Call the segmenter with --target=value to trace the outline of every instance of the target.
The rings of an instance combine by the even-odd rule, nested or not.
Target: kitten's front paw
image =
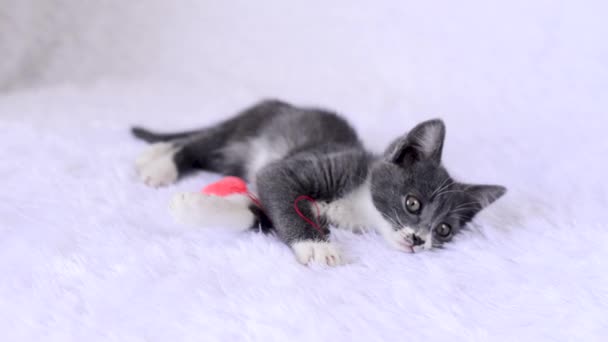
[[[178,171],[173,158],[175,151],[171,144],[164,143],[152,144],[146,151],[145,150],[136,161],[136,166],[140,179],[147,185],[153,187],[167,186],[175,182],[178,177]]]
[[[296,259],[301,263],[305,265],[311,262],[324,265],[333,266],[341,265],[346,263],[346,261],[338,247],[334,244],[330,242],[326,242],[307,240],[297,242],[291,245],[291,247],[296,255]]]

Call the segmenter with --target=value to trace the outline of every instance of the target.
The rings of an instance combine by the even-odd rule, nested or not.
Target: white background
[[[608,110],[607,4],[602,1],[338,1],[328,2],[151,0],[147,1],[0,0],[0,320],[4,340],[222,341],[231,340],[437,340],[600,340],[608,334],[608,244],[606,167]],[[151,190],[138,183],[132,162],[144,145],[131,139],[126,128],[135,123],[166,130],[208,125],[264,97],[276,97],[299,104],[323,105],[342,112],[359,130],[368,147],[380,151],[388,141],[425,119],[441,116],[449,127],[443,162],[461,181],[507,185],[509,194],[479,216],[473,228],[443,251],[408,255],[390,250],[378,236],[337,233],[336,238],[352,258],[352,264],[334,270],[299,266],[288,249],[271,236],[188,229],[172,222],[165,207],[172,193],[197,190],[218,177],[203,173],[167,189]]]

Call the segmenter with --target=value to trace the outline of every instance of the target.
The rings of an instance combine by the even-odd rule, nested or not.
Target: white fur
[[[144,150],[136,159],[136,167],[139,168],[144,167],[144,166],[160,156],[165,155],[169,153],[173,150],[173,145],[169,143],[163,142],[155,143],[148,146]]]
[[[299,262],[306,265],[312,263],[330,266],[337,266],[346,263],[346,261],[342,254],[341,250],[334,243],[330,242],[306,241],[295,243],[291,246],[298,261]]]
[[[249,159],[247,162],[248,166],[247,168],[248,172],[247,179],[253,181],[258,171],[268,164],[285,156],[289,149],[289,148],[285,141],[280,140],[270,141],[266,138],[258,138],[250,140],[250,150]]]
[[[332,202],[319,202],[319,207],[322,214],[327,216],[331,223],[342,229],[351,230],[355,232],[360,232],[364,230],[369,229],[374,225],[373,218],[370,218],[370,212],[376,208],[370,208],[371,202],[371,195],[369,192],[369,186],[366,184],[340,199]]]
[[[364,184],[341,199],[330,203],[322,202],[320,204],[321,213],[326,215],[333,224],[340,228],[358,231],[369,229],[373,229],[380,233],[392,247],[405,252],[411,252],[412,250],[406,243],[407,239],[413,232],[412,228],[406,227],[398,231],[394,230],[391,223],[384,218],[374,205],[372,200],[370,182],[366,181]]]
[[[420,246],[413,246],[412,242],[412,237],[414,233],[413,229],[409,227],[404,227],[398,230],[393,230],[384,235],[385,239],[392,247],[399,250],[404,252],[411,253],[418,250]]]
[[[171,144],[167,143],[155,143],[148,147],[136,160],[136,166],[138,174],[142,182],[149,186],[154,187],[166,186],[175,182],[178,177],[178,171],[173,158],[178,149]]]
[[[425,236],[421,238],[423,238],[425,242],[423,246],[422,247],[427,250],[430,249],[432,249],[433,240],[432,235],[434,233],[430,232]],[[416,248],[415,251],[417,251]]]
[[[200,227],[226,227],[231,229],[243,231],[249,229],[254,221],[255,217],[249,209],[251,202],[250,198],[246,195],[240,194],[235,194],[223,197],[195,192],[177,194],[173,197],[169,205],[170,211],[175,220],[180,223]]]

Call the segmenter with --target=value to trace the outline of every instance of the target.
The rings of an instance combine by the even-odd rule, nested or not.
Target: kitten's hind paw
[[[306,240],[304,241],[299,241],[292,244],[291,247],[295,254],[297,261],[305,265],[313,263],[330,266],[337,266],[346,264],[346,261],[341,251],[334,243],[328,242]]]
[[[151,187],[158,187],[170,185],[176,181],[178,177],[178,170],[173,159],[173,157],[177,150],[170,143],[158,143],[152,145],[140,155],[136,161],[136,166],[137,172],[142,182]]]

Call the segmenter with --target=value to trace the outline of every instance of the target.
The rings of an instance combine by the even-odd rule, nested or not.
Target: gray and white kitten
[[[215,126],[194,131],[174,134],[156,134],[140,128],[132,129],[136,136],[154,144],[138,158],[137,165],[140,177],[148,185],[157,187],[170,184],[186,173],[198,169],[242,177],[252,185],[277,236],[292,248],[298,261],[305,264],[312,261],[329,265],[337,265],[345,262],[340,249],[329,240],[329,226],[358,230],[370,228],[377,230],[393,247],[406,252],[413,252],[440,246],[449,241],[482,209],[502,196],[506,190],[503,186],[462,184],[452,179],[440,162],[445,134],[445,126],[441,120],[432,120],[421,123],[392,143],[382,155],[375,155],[365,149],[353,128],[337,114],[321,109],[297,107],[284,102],[272,100],[262,102]],[[212,221],[211,216],[226,211],[244,228],[251,227],[257,219],[267,217],[258,211],[232,212],[233,208],[223,202],[209,203],[211,197],[196,193],[176,195],[171,205],[174,214],[183,221]],[[301,213],[322,229],[315,229],[295,211],[294,202],[302,195],[308,196],[317,202],[301,201],[296,204]]]

